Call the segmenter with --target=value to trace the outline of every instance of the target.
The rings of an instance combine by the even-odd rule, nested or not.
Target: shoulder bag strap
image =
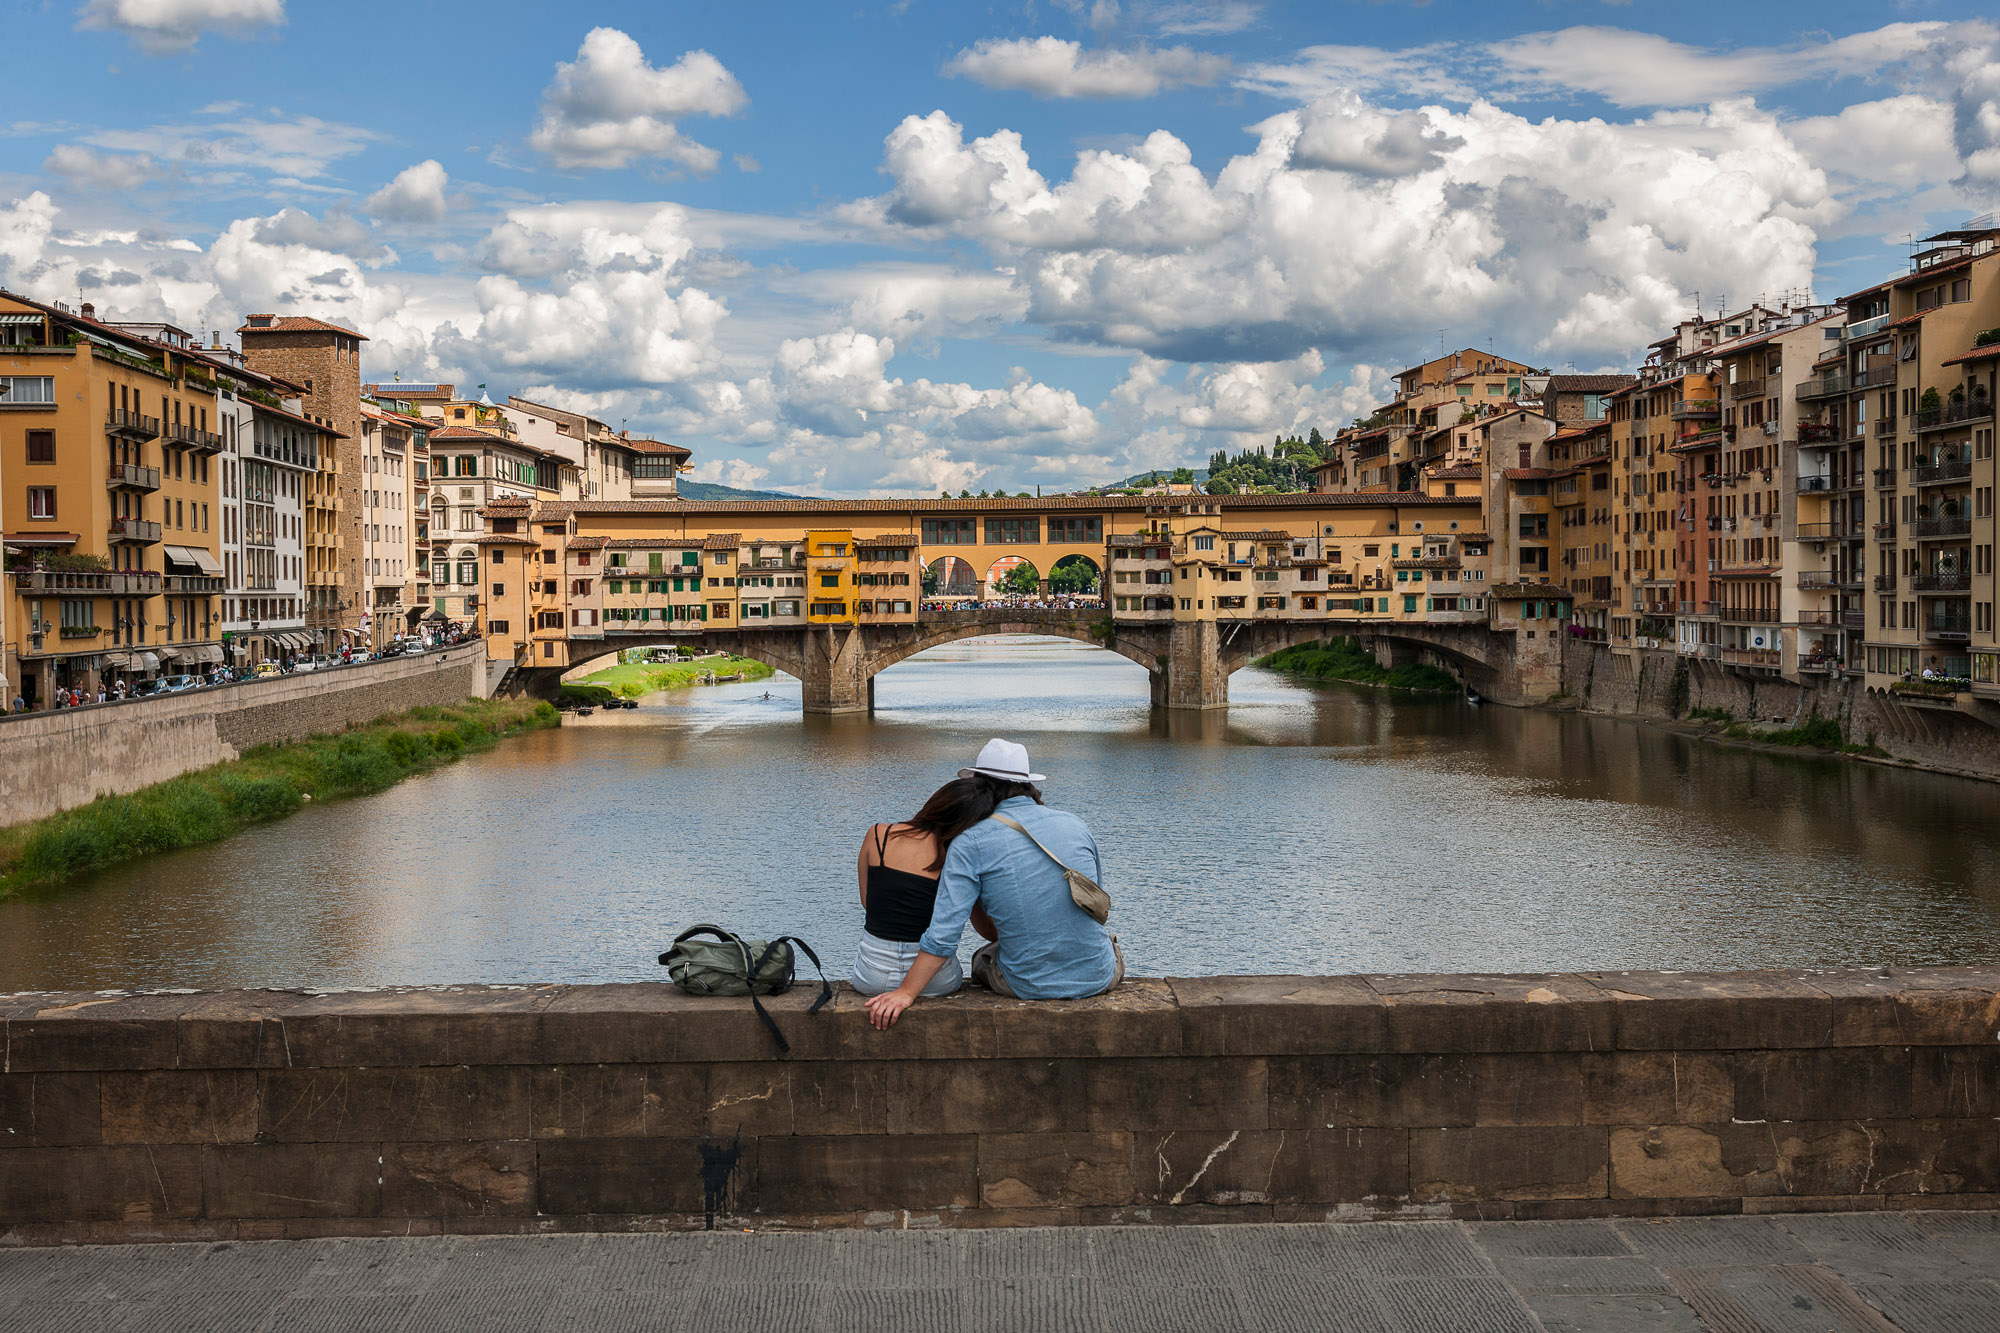
[[[809,1014],[815,1014],[830,1001],[833,995],[829,981],[825,977],[821,962],[809,945],[797,937],[785,936],[778,939],[773,944],[788,942],[792,944],[810,960],[821,977],[822,985],[822,992],[809,1009]]]
[[[998,814],[994,814],[993,819],[1027,836],[1051,860],[1067,873],[1080,873],[1073,871],[1058,857],[1044,845],[1023,825],[1010,817]]]

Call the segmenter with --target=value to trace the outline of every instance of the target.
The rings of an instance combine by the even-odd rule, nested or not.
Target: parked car
[[[160,682],[160,689],[165,692],[180,692],[197,688],[202,684],[198,677],[188,674],[174,674],[164,677]]]
[[[165,692],[163,688],[163,681],[157,678],[137,680],[130,685],[130,698],[144,698]]]
[[[282,668],[278,662],[271,660],[266,660],[257,664],[253,671],[253,675],[257,678],[274,677],[282,674]]]

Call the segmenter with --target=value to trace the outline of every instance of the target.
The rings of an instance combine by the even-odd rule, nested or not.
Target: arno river
[[[679,692],[518,740],[370,798],[320,806],[213,847],[166,856],[0,907],[0,989],[355,985],[661,979],[655,958],[680,926],[711,920],[753,935],[801,934],[841,976],[860,925],[853,854],[866,823],[907,813],[994,734],[1028,744],[1051,801],[1088,817],[1103,848],[1118,930],[1135,974],[1690,968],[1992,961],[2000,950],[2000,789],[1956,779],[1709,746],[1618,721],[1302,685],[1252,669],[1236,674],[1227,716],[1152,715],[1142,670],[1112,654],[1058,640],[964,643],[910,660],[880,677],[874,718],[802,718],[791,679]]]

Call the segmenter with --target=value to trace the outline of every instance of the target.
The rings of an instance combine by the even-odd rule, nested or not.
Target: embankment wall
[[[874,1032],[851,991],[814,1017],[803,988],[770,1003],[793,1048],[783,1059],[743,1000],[692,999],[664,985],[540,986],[347,993],[79,994],[0,996],[0,1243],[752,1226],[914,1226],[1434,1217],[1520,1218],[2000,1206],[2000,966],[1889,971],[1211,978],[1131,981],[1106,998],[1035,1005],[979,993],[919,1004],[889,1033]]]
[[[11,717],[0,723],[0,825],[24,822],[87,803],[103,792],[125,793],[236,757],[245,749],[340,730],[416,706],[455,703],[487,693],[483,644],[473,643],[423,654],[132,701]]]
[[[1684,718],[1695,709],[1722,709],[1747,725],[1781,730],[1816,717],[1838,719],[1850,743],[1872,742],[1891,758],[1933,771],[2000,780],[2000,702],[1977,700],[1960,707],[1905,703],[1885,693],[1868,691],[1860,680],[1787,680],[1734,669],[1714,661],[1685,657],[1671,650],[1639,650],[1620,656],[1604,645],[1571,640],[1565,649],[1564,688],[1581,710],[1662,722]]]

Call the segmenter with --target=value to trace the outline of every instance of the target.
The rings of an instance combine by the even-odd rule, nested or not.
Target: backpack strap
[[[681,932],[672,943],[676,946],[690,939],[702,936],[708,936],[722,942],[735,944],[742,955],[746,971],[746,979],[755,974],[748,971],[750,963],[747,946],[741,937],[732,932],[711,924],[698,924]],[[672,952],[671,948],[659,956],[658,963],[663,966],[668,964]]]
[[[825,977],[822,965],[813,950],[803,940],[796,937],[784,936],[773,942],[773,946],[779,943],[790,942],[810,960],[820,975],[822,983],[822,992],[809,1009],[809,1014],[815,1014],[830,1001],[833,995],[829,981]]]

